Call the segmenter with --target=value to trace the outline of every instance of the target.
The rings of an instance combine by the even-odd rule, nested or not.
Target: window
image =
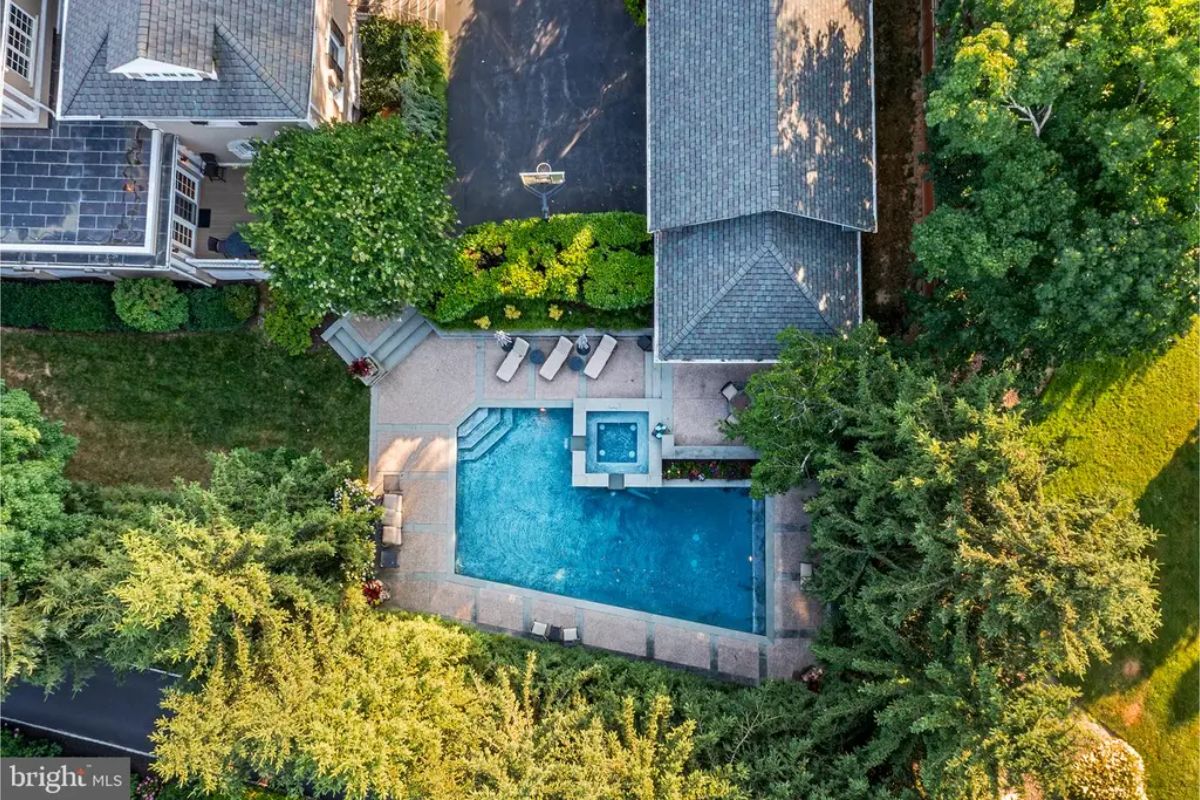
[[[180,70],[175,71],[135,72],[123,72],[129,79],[148,81],[200,81],[204,79],[203,75],[197,72],[191,71]]]
[[[346,51],[344,35],[336,23],[331,19],[328,46],[329,65],[339,81],[343,81],[346,62]]]
[[[198,218],[198,181],[194,175],[177,168],[175,175],[175,181],[172,210],[173,216],[171,231],[173,242],[187,252],[194,253]]]
[[[5,52],[5,65],[28,82],[32,80],[35,45],[36,18],[31,15],[10,1],[7,9]]]

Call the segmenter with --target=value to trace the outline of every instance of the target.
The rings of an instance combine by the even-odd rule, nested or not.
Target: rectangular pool
[[[456,572],[468,576],[753,633],[765,632],[765,538],[764,505],[742,488],[595,489],[571,487],[571,410],[482,409],[460,427],[456,512]]]

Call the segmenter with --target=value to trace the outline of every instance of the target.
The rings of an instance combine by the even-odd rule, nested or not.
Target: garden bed
[[[527,219],[483,224],[467,230],[459,240],[458,268],[425,313],[438,324],[464,327],[530,329],[553,328],[640,328],[649,325],[654,291],[653,243],[643,215],[623,212],[558,215],[547,220]]]
[[[702,481],[712,480],[727,481],[750,481],[752,468],[757,461],[740,459],[669,460],[665,458],[662,463],[663,480],[679,480]]]

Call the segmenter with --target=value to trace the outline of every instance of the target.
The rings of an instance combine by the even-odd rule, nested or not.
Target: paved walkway
[[[454,573],[455,468],[457,424],[479,405],[567,405],[575,397],[659,397],[672,400],[676,425],[683,423],[692,444],[722,444],[715,422],[727,413],[726,404],[708,399],[728,380],[743,381],[750,371],[747,367],[715,365],[685,366],[655,365],[632,338],[623,338],[599,380],[591,381],[564,367],[553,382],[543,381],[528,360],[508,385],[494,377],[503,354],[489,335],[431,336],[421,343],[402,364],[371,388],[371,482],[379,490],[385,481],[396,484],[404,496],[404,536],[397,569],[385,571],[394,607],[442,615],[491,630],[524,634],[534,618],[554,625],[579,627],[583,644],[636,657],[649,658],[741,681],[791,677],[810,662],[809,641],[820,621],[820,606],[801,591],[801,571],[808,545],[808,520],[800,491],[767,500],[767,556],[772,565],[768,595],[767,636],[758,636],[460,576]],[[533,338],[530,343],[548,353],[555,340]]]

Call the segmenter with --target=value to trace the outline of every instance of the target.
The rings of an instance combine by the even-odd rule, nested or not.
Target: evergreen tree
[[[1051,787],[1062,773],[1072,689],[1062,685],[1125,641],[1150,639],[1157,625],[1154,561],[1145,555],[1153,535],[1120,498],[1053,499],[1042,491],[1050,469],[1045,456],[1029,443],[1005,374],[948,381],[922,362],[898,359],[869,322],[846,338],[822,338],[790,331],[779,364],[753,377],[747,389],[754,401],[732,429],[762,454],[753,474],[756,493],[778,493],[817,477],[821,488],[809,505],[813,551],[820,563],[808,587],[834,609],[814,651],[832,674],[817,706],[814,740],[847,742],[862,747],[856,757],[883,780],[922,784],[934,796],[991,797],[1001,783],[1029,773]]]

